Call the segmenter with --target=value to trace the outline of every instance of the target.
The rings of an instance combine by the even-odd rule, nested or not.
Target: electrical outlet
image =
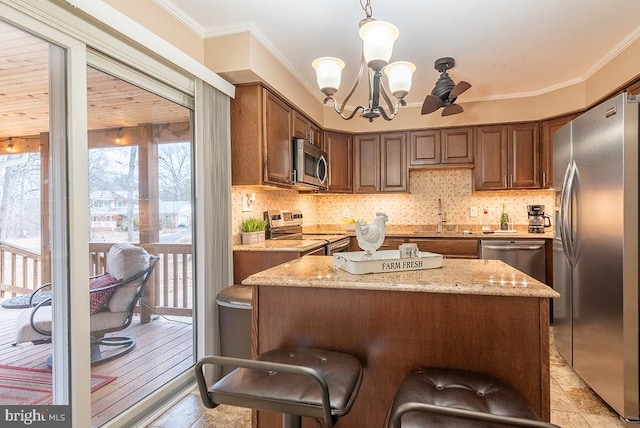
[[[471,206],[470,209],[470,217],[473,218],[478,217],[478,207],[476,206]]]
[[[242,212],[251,212],[252,210],[252,205],[250,204],[248,195],[242,195]]]

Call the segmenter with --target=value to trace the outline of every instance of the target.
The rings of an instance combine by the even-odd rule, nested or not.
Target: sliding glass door
[[[171,61],[87,16],[65,3],[31,0],[0,0],[0,368],[13,375],[0,374],[0,407],[12,404],[31,406],[43,404],[64,406],[71,413],[62,417],[69,426],[135,426],[166,403],[193,388],[193,366],[196,356],[215,351],[217,335],[216,293],[228,285],[231,277],[229,97]],[[143,265],[130,275],[123,275],[116,262],[118,252],[127,263],[142,254]],[[46,281],[53,283],[40,294],[45,303],[37,309],[22,299]],[[198,67],[191,67],[209,80],[218,81]],[[95,290],[112,292],[100,301]],[[114,287],[126,282],[129,286],[122,294]]]
[[[146,82],[137,75],[135,85],[123,79],[134,80],[121,65],[91,57],[101,68],[87,67],[88,128],[89,246],[92,274],[100,276],[95,280],[103,284],[133,275],[147,267],[147,262],[134,267],[137,254],[159,258],[138,300],[131,300],[130,313],[125,315],[115,310],[113,300],[97,298],[90,299],[91,325],[102,324],[91,332],[92,383],[109,382],[92,393],[92,424],[99,427],[190,369],[194,363],[193,304],[192,185],[192,109],[143,88]],[[124,243],[134,246],[124,260],[127,266],[121,266],[113,251]],[[119,285],[111,299],[118,297]]]
[[[9,406],[0,418],[19,414],[22,406],[69,405],[69,345],[64,313],[68,313],[64,297],[68,292],[68,250],[66,236],[67,207],[61,199],[66,195],[66,98],[66,50],[5,22],[0,21],[0,299],[0,406]],[[68,413],[68,408],[60,408],[61,413]],[[60,232],[56,236],[52,232],[54,227]]]
[[[73,129],[67,129],[69,92],[66,86],[69,62],[64,49],[0,20],[0,246],[0,406],[68,405],[71,401],[71,371],[89,367],[89,379],[79,374],[90,390],[91,424],[98,427],[125,414],[134,406],[190,370],[195,361],[193,318],[194,296],[192,124],[193,98],[91,52],[83,72],[86,78],[80,113],[86,112],[86,145],[67,146]],[[108,285],[104,278],[113,273],[114,283],[124,280],[109,250],[125,243],[139,249],[155,266],[127,302],[102,300],[88,289]],[[83,330],[82,325],[90,325],[88,337],[75,335],[73,343],[79,351],[71,354],[71,327]],[[85,207],[85,219],[77,217],[71,230],[68,222],[79,205]],[[113,300],[128,294],[114,289]],[[68,171],[67,158],[73,162],[74,170]],[[127,253],[125,262],[128,266],[134,257]],[[52,284],[33,294],[44,283]],[[84,188],[85,198],[77,198]]]

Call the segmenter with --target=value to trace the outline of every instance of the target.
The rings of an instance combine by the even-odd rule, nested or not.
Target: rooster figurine
[[[376,217],[373,221],[371,225],[367,225],[365,222],[360,220],[356,222],[355,229],[357,239],[359,247],[365,251],[363,258],[372,258],[374,253],[383,243],[385,236],[385,226],[388,219],[387,215],[383,213],[376,213]]]

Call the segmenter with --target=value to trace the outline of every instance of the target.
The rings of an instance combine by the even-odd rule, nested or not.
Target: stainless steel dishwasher
[[[500,260],[536,279],[544,283],[546,274],[545,257],[545,240],[528,240],[481,240],[481,252],[480,257],[483,259],[495,259]]]

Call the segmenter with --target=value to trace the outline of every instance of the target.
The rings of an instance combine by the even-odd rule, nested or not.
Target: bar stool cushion
[[[479,373],[448,369],[425,369],[410,373],[404,380],[397,392],[389,414],[391,415],[402,403],[415,402],[482,412],[497,415],[514,417],[540,421],[538,416],[524,396],[511,387],[491,377]],[[444,426],[448,428],[495,427],[502,427],[506,426],[491,423],[460,418],[454,418],[427,412],[409,411],[402,418],[402,428],[415,428],[429,426]],[[387,428],[392,428],[392,419],[388,417]]]
[[[210,388],[210,397],[213,402],[218,403],[304,416],[322,417],[322,397],[321,388],[308,377],[289,373],[271,372],[238,367]],[[260,355],[257,360],[308,367],[314,369],[325,379],[328,386],[332,416],[340,417],[348,413],[355,400],[362,376],[362,368],[360,362],[351,355],[311,348],[281,348],[265,352]]]

